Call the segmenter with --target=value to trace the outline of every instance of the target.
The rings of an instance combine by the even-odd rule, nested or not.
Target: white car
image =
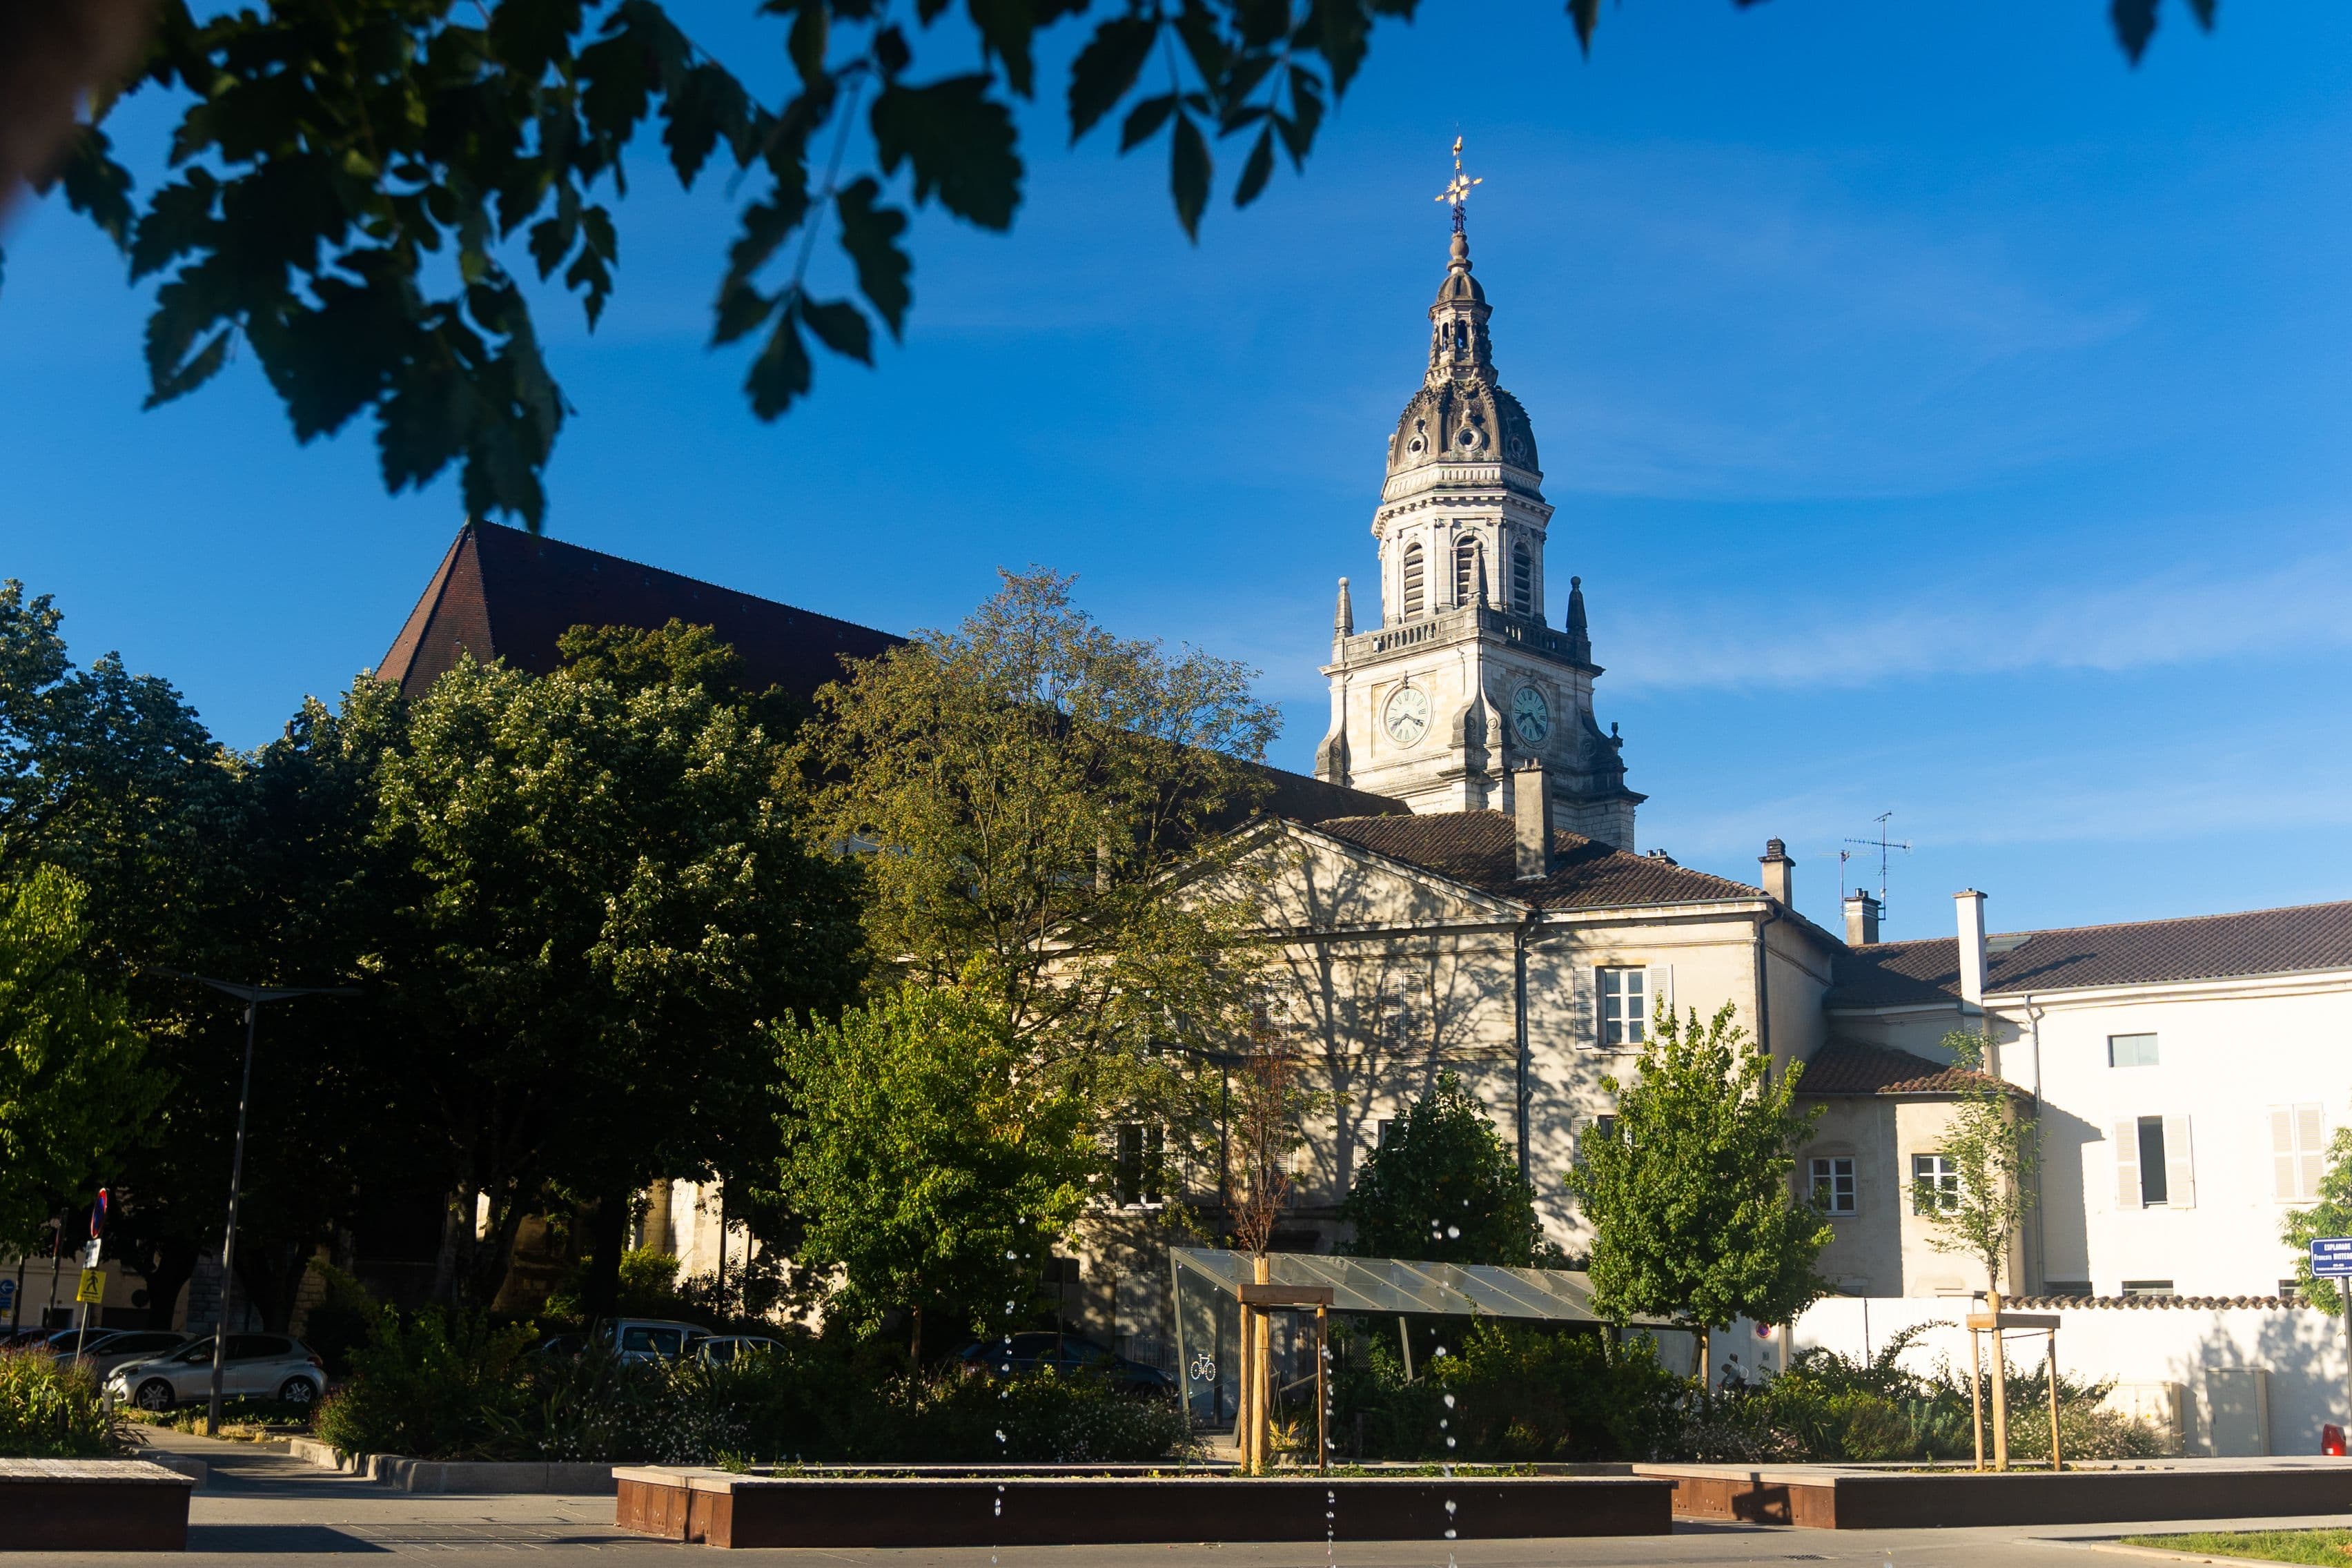
[[[115,1368],[131,1362],[158,1359],[184,1345],[189,1336],[172,1331],[117,1330],[90,1333],[86,1348],[79,1345],[75,1338],[68,1337],[55,1342],[57,1362],[61,1367],[79,1363],[101,1381]]]
[[[689,1342],[709,1335],[709,1331],[698,1325],[676,1321],[646,1319],[617,1319],[599,1326],[593,1342],[623,1362],[677,1361],[688,1353]]]
[[[269,1399],[298,1405],[312,1405],[324,1393],[326,1379],[322,1360],[299,1342],[283,1334],[234,1333],[227,1337],[222,1387],[226,1397]],[[131,1362],[117,1367],[107,1379],[108,1394],[152,1411],[168,1410],[180,1402],[205,1400],[209,1394],[215,1342],[209,1336],[160,1357]]]

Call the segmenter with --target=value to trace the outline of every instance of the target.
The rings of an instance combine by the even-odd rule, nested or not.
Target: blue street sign
[[[2311,1271],[2316,1278],[2352,1278],[2352,1237],[2314,1239],[2309,1244],[2309,1258]]]
[[[16,1282],[12,1279],[0,1279],[0,1312],[7,1312],[12,1306],[16,1290]]]

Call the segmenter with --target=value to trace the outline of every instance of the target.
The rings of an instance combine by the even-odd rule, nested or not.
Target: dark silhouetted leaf
[[[1019,200],[1022,165],[1014,151],[1014,128],[1005,107],[986,98],[990,79],[982,73],[950,78],[916,89],[892,82],[877,98],[869,119],[883,171],[895,174],[902,163],[911,163],[916,201],[919,204],[935,195],[949,211],[985,228],[1008,228]]]
[[[1190,115],[1179,114],[1172,131],[1171,176],[1171,189],[1179,219],[1188,237],[1197,241],[1199,222],[1206,203],[1211,177],[1211,162],[1206,139]]]
[[[801,303],[802,314],[812,332],[834,353],[872,364],[872,344],[869,323],[856,305],[846,300],[821,301],[808,299]]]
[[[151,410],[193,391],[216,374],[225,363],[234,330],[225,328],[218,331],[198,353],[181,363],[167,375],[153,384],[142,407]]]
[[[1568,8],[1581,51],[1586,57],[1590,57],[1591,40],[1597,26],[1599,12],[1599,0],[1568,0]]]
[[[764,420],[774,420],[808,391],[812,381],[812,365],[802,339],[797,311],[788,309],[780,312],[764,347],[749,370],[745,384],[755,415]]]
[[[897,209],[875,205],[881,187],[870,177],[861,177],[838,194],[835,204],[842,227],[841,243],[856,266],[860,290],[895,336],[899,336],[911,296],[908,279],[913,264],[898,240],[909,225],[906,215]]]
[[[1073,144],[1132,89],[1157,36],[1157,24],[1140,16],[1116,17],[1102,24],[1073,61],[1067,96]]]
[[[1153,136],[1179,105],[1180,96],[1172,93],[1143,100],[1128,115],[1122,129],[1120,150],[1123,153]]]
[[[1273,132],[1270,126],[1262,130],[1245,163],[1235,191],[1234,201],[1236,207],[1246,206],[1260,195],[1270,178],[1274,162]]]
[[[2158,25],[2158,0],[2111,0],[2110,16],[2117,40],[2131,63],[2138,64]]]

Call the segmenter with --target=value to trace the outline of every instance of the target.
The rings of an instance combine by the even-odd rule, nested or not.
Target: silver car
[[[116,1368],[128,1363],[161,1358],[187,1342],[188,1336],[173,1331],[113,1330],[90,1333],[85,1349],[72,1336],[51,1342],[60,1367],[79,1363],[102,1381]]]
[[[224,1396],[275,1400],[298,1406],[314,1404],[326,1389],[322,1360],[299,1341],[281,1334],[234,1333],[227,1337],[223,1382]],[[106,1381],[108,1394],[148,1410],[164,1411],[182,1402],[208,1398],[215,1342],[208,1337],[159,1357],[131,1361],[116,1367]]]
[[[670,1320],[627,1318],[611,1321],[600,1326],[593,1342],[623,1362],[677,1361],[688,1354],[690,1342],[709,1335],[709,1331],[698,1325]]]

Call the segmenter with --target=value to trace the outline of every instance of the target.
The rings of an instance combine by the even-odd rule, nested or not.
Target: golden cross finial
[[[1461,136],[1457,135],[1453,143],[1454,174],[1447,186],[1433,199],[1451,205],[1454,229],[1458,232],[1463,228],[1464,205],[1472,187],[1483,184],[1483,178],[1470,178],[1464,171],[1461,157],[1464,143]]]

